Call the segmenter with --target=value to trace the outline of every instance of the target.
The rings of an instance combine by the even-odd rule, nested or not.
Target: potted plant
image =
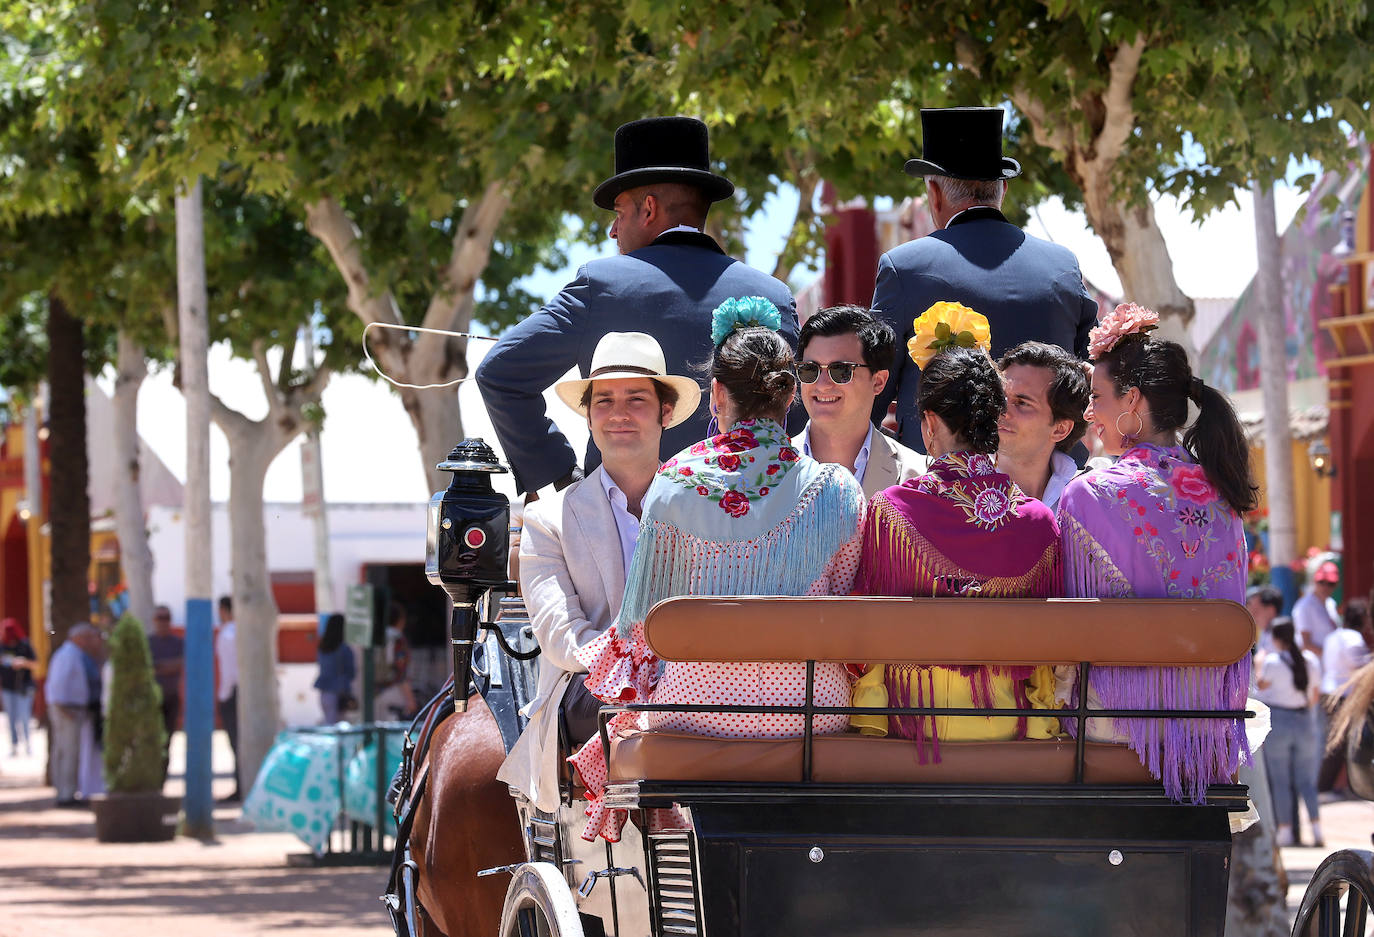
[[[109,643],[112,669],[111,703],[104,734],[103,768],[108,794],[92,797],[97,839],[103,842],[149,842],[173,838],[179,801],[162,795],[162,755],[165,736],[161,713],[161,692],[155,680],[148,641],[141,623],[127,612],[116,624]]]

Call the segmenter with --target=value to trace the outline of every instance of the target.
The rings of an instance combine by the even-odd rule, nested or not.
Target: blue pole
[[[1291,614],[1292,606],[1300,596],[1294,571],[1286,566],[1278,565],[1271,568],[1271,584],[1283,594],[1283,615]]]
[[[212,599],[207,598],[187,598],[185,658],[186,675],[185,732],[187,741],[183,833],[188,836],[204,839],[213,838],[212,741],[214,722],[214,648]]]

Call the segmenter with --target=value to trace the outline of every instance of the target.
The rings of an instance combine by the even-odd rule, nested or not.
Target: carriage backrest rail
[[[602,738],[611,756],[605,724],[614,712],[623,710],[801,714],[806,716],[803,734],[803,781],[810,781],[815,715],[856,713],[931,716],[1044,716],[1047,710],[915,707],[864,708],[816,706],[814,699],[814,667],[819,662],[1016,666],[1047,664],[1076,666],[1082,687],[1094,666],[1224,667],[1246,658],[1254,642],[1254,623],[1245,607],[1227,600],[1140,599],[999,599],[856,597],[691,597],[665,599],[650,610],[645,623],[646,638],[653,652],[663,661],[791,662],[807,664],[806,701],[799,707],[637,703],[608,707],[602,711]],[[1228,709],[1088,709],[1086,695],[1079,692],[1076,706],[1056,712],[1076,724],[1074,779],[1083,784],[1088,717],[1243,718],[1250,712]]]
[[[847,597],[690,597],[664,599],[650,610],[645,623],[646,638],[654,653],[664,661],[758,662],[875,662],[960,665],[1090,664],[1094,666],[1227,666],[1246,657],[1255,641],[1254,622],[1242,604],[1223,600],[1148,599],[1003,599]]]

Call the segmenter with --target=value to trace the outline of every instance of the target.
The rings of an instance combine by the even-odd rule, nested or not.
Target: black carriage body
[[[1022,801],[1012,789],[984,799],[965,789],[951,802],[929,792],[917,799],[839,788],[825,797],[787,802],[729,802],[691,801],[698,914],[692,930],[710,937],[800,937],[993,934],[1004,937],[1212,937],[1223,933],[1231,842],[1226,808],[1084,800],[1051,804]],[[651,887],[655,894],[655,933],[666,937],[690,932],[681,898],[664,889],[664,867],[671,878],[675,865],[651,846]]]

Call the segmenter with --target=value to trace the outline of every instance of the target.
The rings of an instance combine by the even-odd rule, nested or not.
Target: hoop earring
[[[707,438],[711,438],[719,434],[719,427],[717,417],[717,409],[714,403],[710,401],[709,406],[711,416],[707,426]]]
[[[1118,415],[1115,424],[1119,434],[1122,436],[1122,441],[1124,446],[1129,447],[1135,444],[1143,434],[1143,418],[1135,411],[1127,411]],[[1137,419],[1138,426],[1136,432],[1132,434],[1125,433],[1120,426],[1120,418],[1128,413]]]

